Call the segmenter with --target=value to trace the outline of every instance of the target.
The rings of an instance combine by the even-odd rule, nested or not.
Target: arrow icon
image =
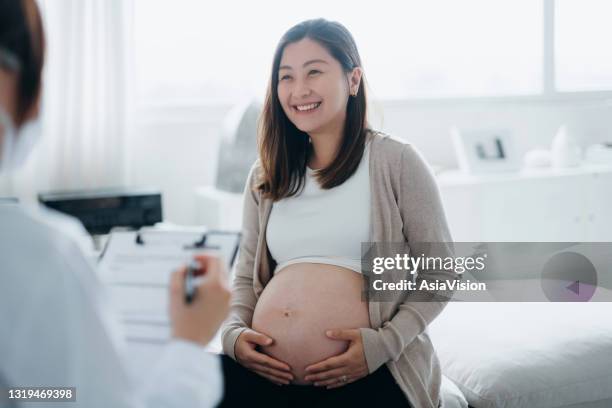
[[[579,295],[579,281],[576,281],[566,287],[568,289],[577,295]]]

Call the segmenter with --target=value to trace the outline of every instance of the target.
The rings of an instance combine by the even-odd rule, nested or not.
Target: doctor
[[[7,387],[76,387],[76,402],[54,403],[49,406],[89,407],[212,407],[219,399],[223,388],[219,360],[204,351],[204,346],[209,342],[227,314],[230,294],[225,282],[223,266],[215,257],[202,256],[197,258],[209,277],[198,288],[198,295],[189,306],[183,302],[181,287],[184,276],[184,268],[173,274],[170,285],[170,312],[174,339],[165,348],[144,389],[135,389],[121,358],[121,336],[106,303],[101,285],[92,266],[80,250],[76,240],[85,233],[83,228],[73,220],[49,211],[26,209],[14,204],[0,204],[0,393],[0,407],[17,406],[22,402],[8,399]],[[44,49],[44,36],[39,11],[34,0],[0,0],[0,172],[14,169],[21,165],[38,136],[36,121],[38,117]]]

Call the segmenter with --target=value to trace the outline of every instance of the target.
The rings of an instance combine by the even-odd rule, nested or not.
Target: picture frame
[[[463,129],[453,126],[450,130],[451,136],[457,156],[460,169],[465,173],[476,174],[480,174],[500,172],[511,172],[520,170],[521,164],[516,152],[514,144],[513,134],[510,129]]]

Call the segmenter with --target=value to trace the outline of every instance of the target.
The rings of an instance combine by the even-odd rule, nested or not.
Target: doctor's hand
[[[228,314],[229,310],[231,293],[226,281],[225,269],[221,260],[217,256],[199,255],[194,258],[200,265],[200,269],[204,272],[204,278],[197,288],[196,295],[191,303],[187,304],[184,299],[184,282],[188,268],[184,267],[172,273],[170,284],[170,313],[173,337],[205,345],[211,340]]]
[[[250,329],[245,329],[240,335],[236,341],[234,352],[236,359],[240,364],[263,377],[278,385],[287,384],[293,379],[290,366],[265,354],[261,353],[256,350],[256,346],[269,346],[273,344],[273,339],[263,334]]]
[[[353,382],[368,375],[369,371],[366,362],[361,334],[359,329],[350,329],[338,330],[330,330],[326,332],[327,337],[337,340],[344,340],[349,341],[349,347],[344,353],[334,356],[315,364],[306,367],[306,375],[305,380],[311,382],[320,387],[324,386],[328,389],[340,387]]]

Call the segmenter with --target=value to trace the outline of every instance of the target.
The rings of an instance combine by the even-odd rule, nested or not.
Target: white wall
[[[456,161],[448,130],[451,125],[462,127],[509,128],[514,130],[517,150],[521,155],[529,149],[537,146],[548,147],[558,127],[565,122],[584,146],[605,140],[612,141],[612,101],[599,99],[565,100],[546,101],[528,98],[510,100],[472,100],[417,102],[392,102],[374,104],[374,126],[386,132],[414,143],[423,153],[431,164],[447,167],[456,167]],[[147,109],[140,112],[129,142],[128,156],[129,184],[136,186],[159,186],[164,193],[165,220],[185,224],[194,223],[195,217],[193,189],[197,186],[214,184],[217,163],[216,158],[223,117],[229,107],[206,107],[187,109],[178,107],[170,109],[160,107]]]
[[[537,146],[549,147],[555,132],[561,124],[566,123],[575,136],[585,145],[605,140],[612,141],[612,101],[552,102],[543,102],[517,99],[513,101],[479,101],[424,103],[391,103],[384,106],[384,116],[383,127],[385,131],[411,141],[422,151],[430,162],[436,165],[456,167],[457,163],[448,132],[449,127],[453,125],[469,128],[508,128],[513,130],[517,151],[521,157],[528,150]]]
[[[128,145],[128,171],[127,178],[129,186],[144,186],[161,188],[163,195],[164,219],[168,221],[184,224],[194,223],[194,198],[193,191],[196,186],[213,184],[217,160],[217,153],[219,146],[221,121],[227,109],[209,107],[200,109],[151,109],[138,114]]]

